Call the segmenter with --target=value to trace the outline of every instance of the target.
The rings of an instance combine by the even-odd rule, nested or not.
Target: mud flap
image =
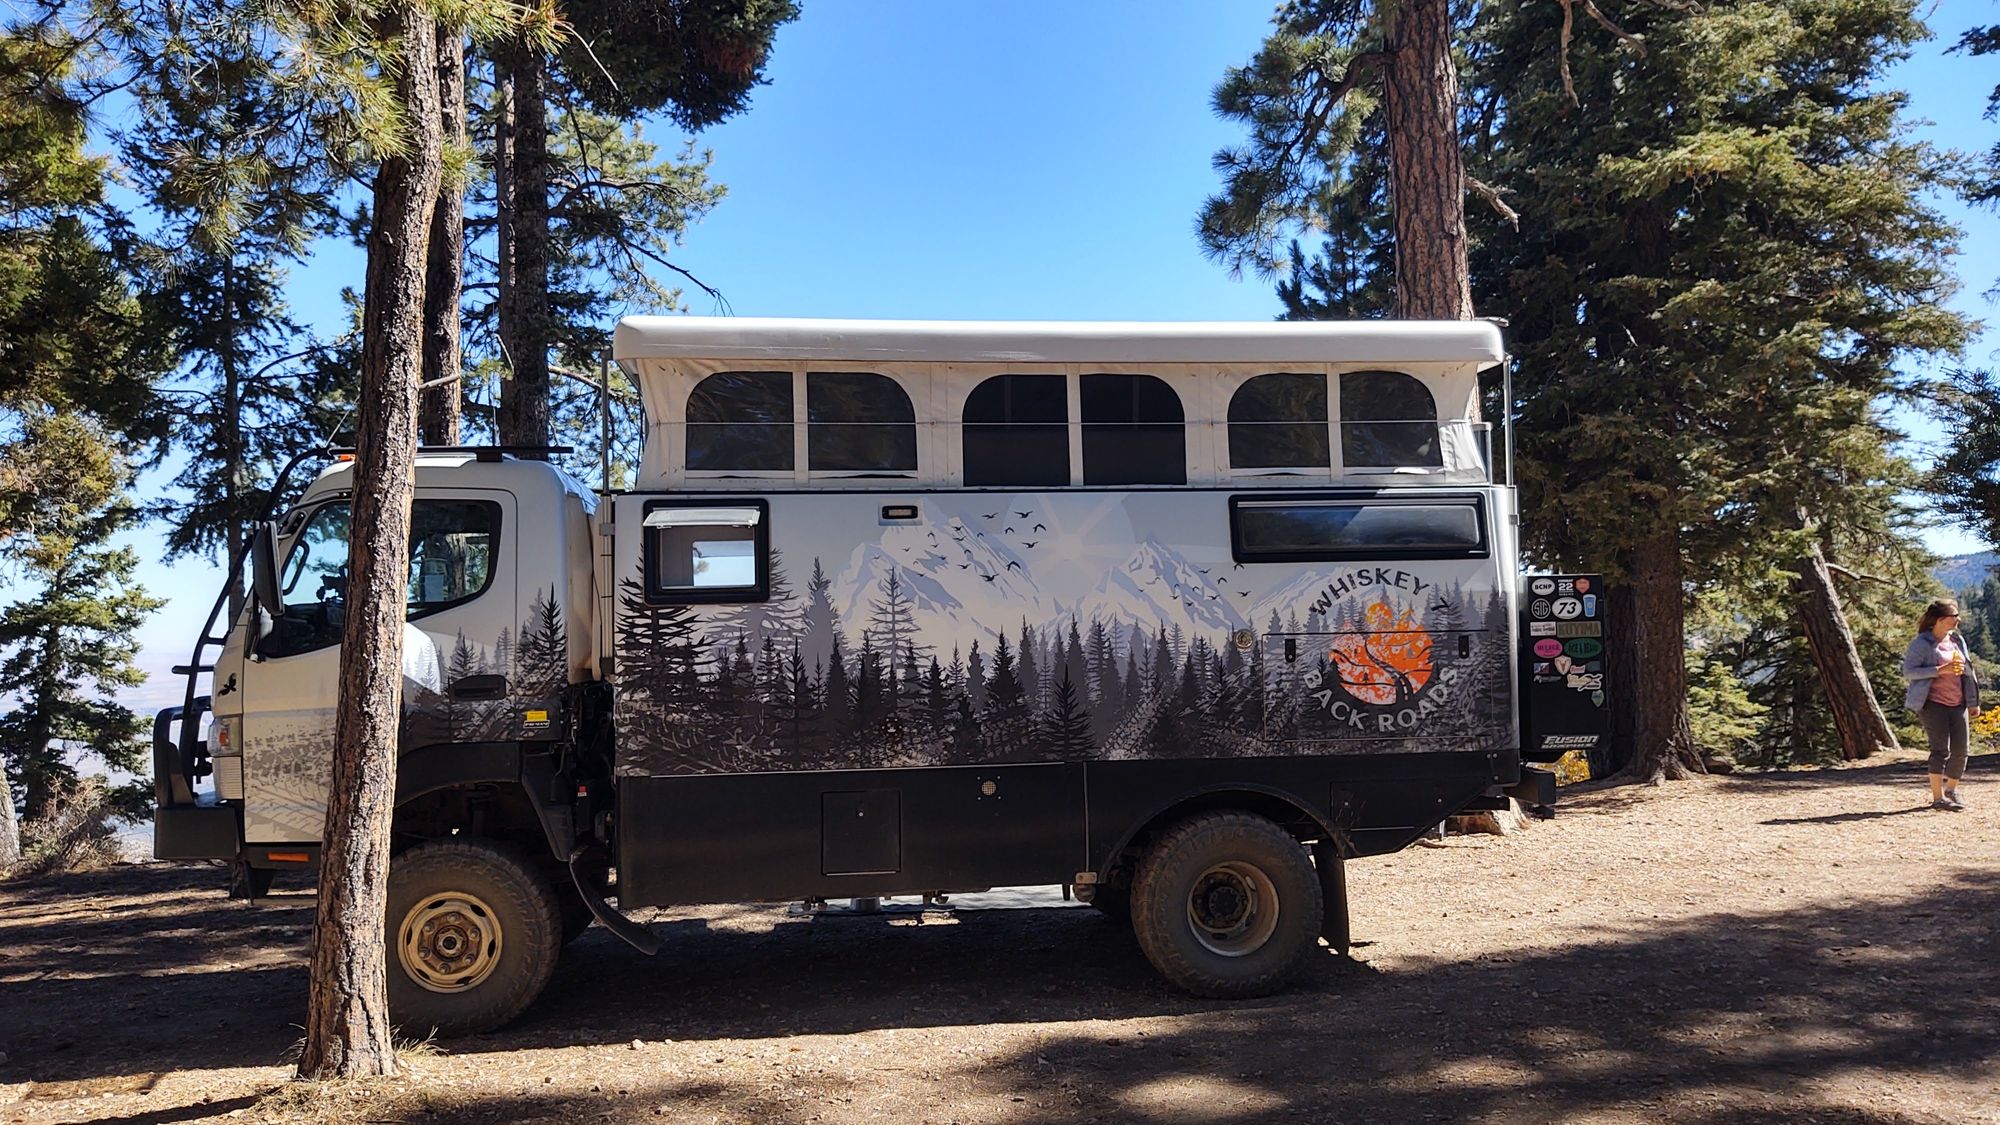
[[[607,929],[638,951],[649,956],[658,955],[663,943],[650,929],[628,918],[607,904],[589,873],[593,869],[602,870],[604,857],[598,849],[580,846],[571,853],[568,866],[572,879],[583,901],[595,919]]]
[[[1323,898],[1323,913],[1320,935],[1333,950],[1344,956],[1350,952],[1351,937],[1345,865],[1339,840],[1321,840],[1313,846],[1313,855]]]

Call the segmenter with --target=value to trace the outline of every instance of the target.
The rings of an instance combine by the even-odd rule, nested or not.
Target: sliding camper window
[[[978,384],[967,397],[962,416],[964,483],[970,486],[1062,486],[1070,483],[1068,431],[1067,380],[1062,374],[1011,374],[991,377]]]
[[[749,473],[789,473],[794,469],[792,373],[785,371],[730,371],[709,375],[694,387],[687,402],[686,443],[686,469],[693,471]]]
[[[1486,557],[1488,550],[1482,501],[1476,496],[1440,499],[1275,497],[1232,497],[1230,507],[1234,560],[1241,562],[1305,562]]]
[[[885,375],[867,372],[809,372],[807,376],[808,467],[811,471],[859,475],[912,475],[918,468],[916,417],[909,395],[897,381]]]
[[[1328,470],[1330,466],[1328,395],[1325,375],[1315,373],[1269,373],[1248,378],[1231,396],[1228,409],[1228,440],[1230,465],[1233,470],[1292,471]]]
[[[1083,483],[1089,485],[1146,484],[1186,484],[1186,456],[1183,407],[1179,395],[1165,380],[1146,374],[1085,374],[1080,377]]]
[[[644,561],[647,601],[656,604],[734,603],[766,601],[769,593],[769,552],[768,505],[762,500],[722,500],[711,502],[673,500],[648,504],[644,518]]]
[[[1413,375],[1392,371],[1346,372],[1339,377],[1342,460],[1346,468],[1442,467],[1437,405],[1430,391]]]

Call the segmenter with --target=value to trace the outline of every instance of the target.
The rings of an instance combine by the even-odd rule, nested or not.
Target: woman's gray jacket
[[[1936,655],[1937,640],[1928,630],[1917,634],[1907,649],[1903,662],[1903,675],[1908,683],[1905,702],[1908,710],[1919,711],[1928,699],[1932,682],[1939,674],[1940,662]],[[1964,672],[1961,677],[1964,703],[1969,707],[1979,707],[1979,683],[1968,653]],[[1968,652],[1963,638],[1954,630],[1949,634],[1961,653]]]

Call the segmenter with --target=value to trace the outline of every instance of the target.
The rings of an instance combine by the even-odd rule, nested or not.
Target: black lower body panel
[[[679,903],[836,898],[1068,882],[1085,864],[1083,764],[1048,764],[621,778],[619,800],[619,898],[621,908]]]
[[[232,805],[159,807],[154,814],[154,856],[162,860],[235,859],[241,847],[242,828],[238,809]]]
[[[1079,872],[1107,870],[1120,851],[1147,828],[1203,807],[1248,805],[1295,824],[1304,835],[1342,837],[1350,857],[1396,852],[1482,793],[1517,780],[1520,762],[1512,751],[1129,761],[621,778],[619,798],[619,896],[622,909],[680,903],[858,897],[1070,882]]]

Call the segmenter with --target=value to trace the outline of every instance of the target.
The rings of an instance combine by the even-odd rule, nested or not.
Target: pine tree
[[[1022,623],[1019,646],[1016,655],[1021,697],[1029,707],[1035,706],[1040,697],[1041,677],[1036,656],[1036,636],[1024,618]]]
[[[803,619],[802,649],[806,660],[813,663],[823,663],[828,659],[834,647],[836,636],[839,632],[838,616],[830,596],[832,579],[824,572],[820,558],[814,557],[811,579],[808,584]]]
[[[966,684],[966,692],[970,703],[975,711],[984,712],[986,704],[986,672],[983,658],[980,652],[978,639],[976,637],[971,644],[967,661]]]
[[[1800,574],[1817,524],[1836,527],[1850,514],[1855,480],[1885,444],[1874,404],[1899,386],[1898,358],[1958,348],[1967,326],[1936,303],[1953,231],[1924,198],[1949,175],[1939,155],[1905,135],[1900,95],[1880,86],[1881,69],[1925,33],[1907,6],[1850,0],[1770,0],[1721,8],[1639,7],[1627,13],[1645,54],[1579,39],[1565,55],[1544,22],[1494,7],[1482,28],[1481,94],[1508,108],[1478,161],[1487,180],[1513,188],[1520,232],[1482,243],[1474,268],[1485,302],[1508,310],[1522,373],[1519,458],[1526,544],[1560,566],[1607,572],[1614,632],[1641,644],[1608,653],[1612,684],[1636,699],[1636,774],[1665,778],[1700,769],[1685,704],[1685,590],[1740,568],[1779,565]],[[1578,97],[1572,106],[1552,97],[1565,62]]]
[[[137,553],[111,541],[137,522],[133,506],[122,494],[130,471],[98,440],[94,460],[51,468],[63,473],[62,492],[47,499],[36,527],[0,542],[0,559],[18,579],[22,598],[0,610],[0,713],[0,759],[11,791],[19,793],[30,818],[78,780],[69,749],[82,752],[118,770],[138,771],[144,758],[141,721],[115,697],[145,679],[132,661],[138,648],[132,634],[161,603],[133,581]],[[123,796],[134,813],[150,801],[150,786]],[[66,427],[61,420],[36,419],[29,428],[28,441],[35,444],[45,426]]]
[[[1065,668],[1053,692],[1051,705],[1043,714],[1039,733],[1043,751],[1061,760],[1072,761],[1087,757],[1092,753],[1093,743],[1089,718],[1080,698],[1077,683]]]
[[[522,625],[517,660],[521,676],[520,692],[530,696],[550,697],[560,695],[569,683],[569,660],[568,641],[561,607],[556,603],[554,586],[546,592],[537,590],[530,607],[530,616]]]
[[[852,737],[857,726],[852,686],[845,665],[844,647],[837,632],[833,637],[824,682],[823,705],[828,718],[828,728],[834,738],[843,740]]]

